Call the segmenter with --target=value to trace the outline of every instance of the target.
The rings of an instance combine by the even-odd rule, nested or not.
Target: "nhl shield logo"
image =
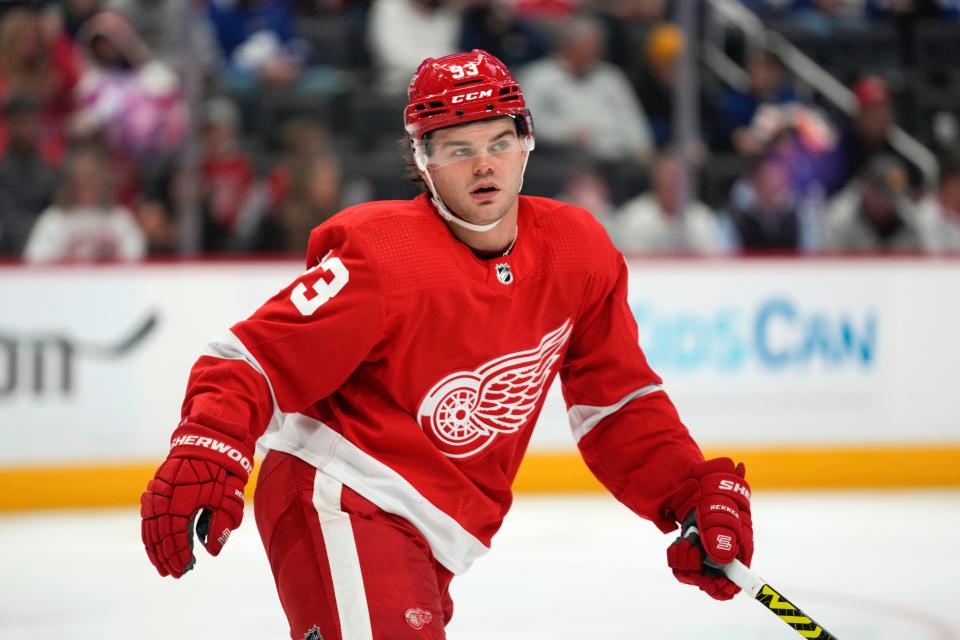
[[[513,281],[513,275],[509,263],[500,263],[496,265],[497,278],[502,285],[510,285]]]
[[[304,640],[323,640],[319,628],[314,624],[307,632],[304,637]]]

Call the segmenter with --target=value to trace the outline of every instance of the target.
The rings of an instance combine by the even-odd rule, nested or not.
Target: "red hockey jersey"
[[[192,371],[182,414],[186,420],[239,435],[250,448],[259,437],[262,447],[291,453],[324,471],[386,511],[403,516],[423,533],[438,561],[458,574],[486,551],[511,503],[511,486],[551,381],[559,372],[574,439],[590,469],[620,501],[667,532],[676,526],[664,500],[702,457],[639,348],[636,324],[626,302],[627,270],[623,258],[588,211],[548,199],[520,196],[517,243],[509,256],[482,260],[454,237],[424,195],[409,201],[374,202],[346,209],[311,232],[307,258],[308,270],[218,341],[211,343]]]

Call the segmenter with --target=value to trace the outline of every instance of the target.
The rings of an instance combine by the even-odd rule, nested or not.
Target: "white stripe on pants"
[[[319,470],[315,473],[313,503],[319,516],[321,530],[328,559],[341,630],[342,640],[373,640],[371,623],[355,539],[349,515],[340,510],[342,484]]]

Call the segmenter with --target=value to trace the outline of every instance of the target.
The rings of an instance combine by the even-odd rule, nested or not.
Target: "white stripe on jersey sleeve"
[[[208,343],[201,355],[223,359],[242,360],[246,362],[259,373],[263,376],[267,383],[276,407],[276,399],[272,385],[262,366],[235,334],[228,330],[222,336]]]
[[[223,336],[208,343],[201,355],[217,358],[232,360],[241,360],[247,363],[263,377],[269,388],[274,409],[274,413],[266,430],[266,434],[279,429],[282,423],[283,413],[279,410],[273,386],[263,367],[235,334],[228,330]],[[258,447],[262,446],[258,441]]]
[[[373,640],[372,627],[355,538],[349,515],[341,510],[342,483],[318,470],[314,479],[313,504],[317,511],[331,575],[340,625],[342,640]]]
[[[659,384],[651,384],[627,394],[615,404],[606,406],[574,405],[568,410],[568,417],[574,438],[577,443],[585,436],[602,420],[618,411],[628,403],[636,398],[648,395],[664,388]]]

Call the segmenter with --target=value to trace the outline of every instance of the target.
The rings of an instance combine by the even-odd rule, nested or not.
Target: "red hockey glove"
[[[716,566],[730,563],[735,557],[749,567],[753,553],[753,535],[750,508],[750,489],[744,478],[745,469],[742,463],[735,467],[729,458],[718,458],[697,465],[690,471],[690,476],[671,498],[668,505],[675,518],[683,522],[680,536],[667,549],[668,564],[680,582],[697,586],[713,598],[720,600],[730,600],[739,590]]]
[[[162,576],[180,577],[194,566],[193,543],[194,517],[202,510],[197,526],[198,537],[211,555],[217,556],[233,530],[241,524],[244,506],[243,489],[252,470],[251,456],[240,442],[190,422],[180,426],[172,435],[170,456],[161,465],[141,496],[142,536],[148,557]]]

